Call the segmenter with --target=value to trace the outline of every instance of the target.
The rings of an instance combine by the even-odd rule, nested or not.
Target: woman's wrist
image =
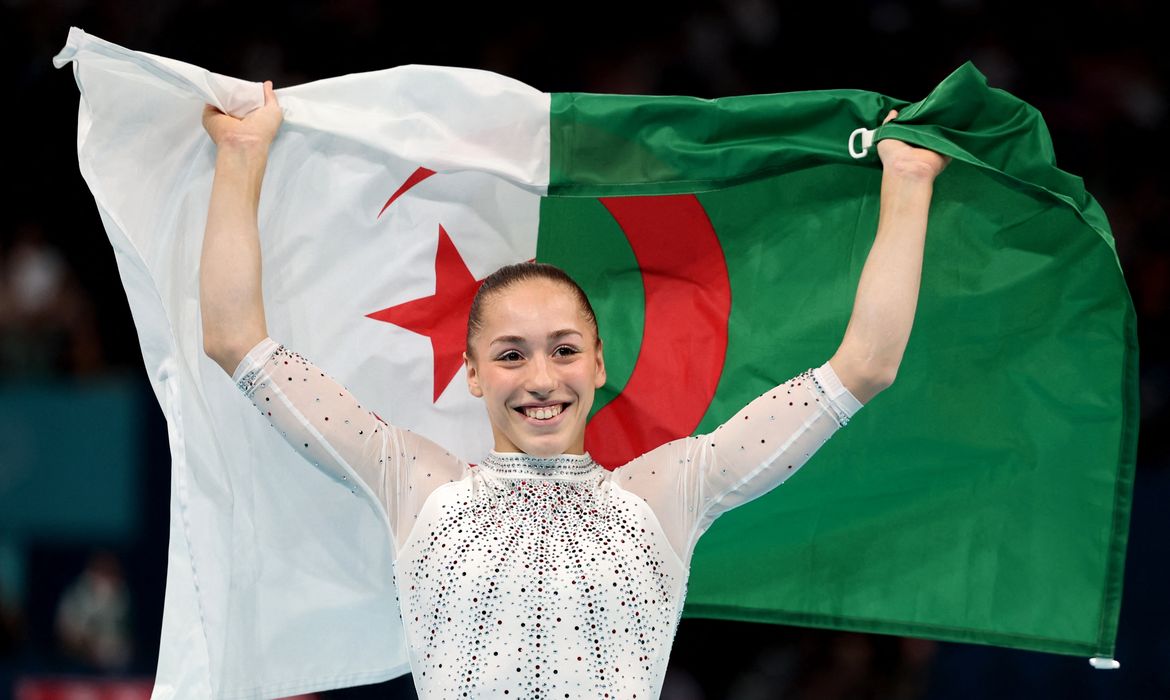
[[[225,161],[232,164],[253,165],[265,165],[268,155],[270,143],[252,136],[232,136],[224,139],[217,147],[217,164]]]
[[[937,164],[911,158],[900,159],[883,166],[883,174],[885,178],[892,179],[909,184],[932,185],[934,181],[941,172],[941,168],[946,166],[941,161]]]

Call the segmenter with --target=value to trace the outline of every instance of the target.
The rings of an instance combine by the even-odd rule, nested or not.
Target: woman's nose
[[[557,387],[557,380],[555,376],[555,370],[546,358],[538,356],[529,363],[530,370],[525,388],[532,393],[545,395],[552,392]]]

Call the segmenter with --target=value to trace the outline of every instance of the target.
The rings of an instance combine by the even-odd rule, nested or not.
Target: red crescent
[[[622,392],[594,415],[586,427],[585,448],[596,461],[613,469],[668,441],[692,434],[707,411],[721,377],[728,341],[727,331],[731,300],[730,286],[724,253],[708,216],[695,195],[663,196],[617,197],[600,199],[626,235],[642,273],[645,299],[645,319],[641,348],[632,373]]]
[[[384,205],[378,215],[379,218],[391,204],[399,197],[419,183],[431,176],[436,172],[426,167],[419,166],[395,192],[390,197]]]

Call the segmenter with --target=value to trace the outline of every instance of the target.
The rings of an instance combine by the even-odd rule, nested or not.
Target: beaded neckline
[[[587,452],[581,455],[571,454],[563,454],[547,457],[539,457],[520,452],[498,452],[492,449],[479,466],[502,476],[521,476],[567,478],[584,478],[599,472],[603,467],[595,462]]]

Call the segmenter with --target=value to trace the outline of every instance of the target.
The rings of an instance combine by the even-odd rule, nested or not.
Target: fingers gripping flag
[[[914,105],[856,89],[721,99],[547,93],[484,71],[415,65],[278,89],[285,120],[269,158],[259,212],[269,332],[331,372],[388,422],[417,431],[474,463],[492,446],[486,412],[463,388],[459,358],[469,303],[479,281],[503,264],[536,258],[565,267],[591,296],[606,345],[608,383],[599,393],[586,437],[589,453],[611,468],[672,438],[711,430],[756,395],[832,352],[842,336],[876,224],[880,166],[872,143],[893,136],[955,159],[936,185],[915,328],[896,382],[785,486],[719,519],[696,548],[685,614],[880,632],[1110,657],[1116,633],[1137,432],[1135,316],[1104,215],[1078,179],[1057,169],[1041,116],[966,65]],[[202,352],[197,271],[216,152],[199,121],[204,102],[240,116],[263,103],[262,87],[176,61],[118,47],[74,28],[55,63],[72,66],[80,93],[78,161],[110,238],[141,340],[145,366],[168,423],[172,456],[171,531],[166,603],[155,698],[259,698],[373,682],[409,671],[393,581],[394,549],[383,510],[361,487],[334,481],[293,452]],[[892,107],[899,119],[877,127]]]

